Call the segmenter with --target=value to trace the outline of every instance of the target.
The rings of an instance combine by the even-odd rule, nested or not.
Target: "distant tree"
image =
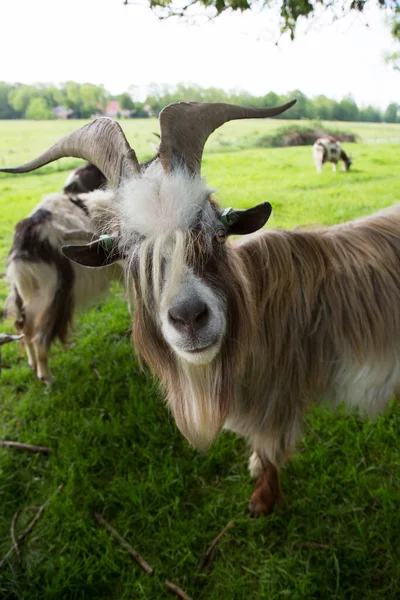
[[[313,118],[321,120],[331,120],[335,117],[333,117],[335,106],[335,102],[323,95],[319,95],[318,97],[314,98],[313,102],[314,113]]]
[[[357,105],[352,97],[348,96],[339,102],[335,104],[333,111],[333,119],[341,121],[357,121],[359,117],[359,110]]]
[[[384,113],[383,118],[384,121],[389,123],[393,123],[400,122],[400,105],[396,103],[389,104],[389,105]]]
[[[121,109],[133,111],[135,107],[135,104],[129,94],[125,92],[116,97],[119,102],[121,107]]]
[[[104,110],[106,103],[110,96],[103,85],[98,86],[93,84],[87,83],[82,84],[72,81],[68,81],[61,84],[60,93],[60,104],[64,104],[68,108],[72,110],[77,118],[89,118],[94,114],[100,111]]]
[[[280,96],[274,92],[269,92],[269,93],[262,97],[262,105],[265,106],[275,106],[280,104],[281,102]]]
[[[13,109],[24,115],[33,97],[37,97],[40,95],[38,89],[34,86],[22,84],[16,84],[15,88],[10,92],[8,100]]]
[[[290,115],[286,118],[295,119],[313,118],[313,109],[312,104],[305,94],[298,90],[289,93],[286,97],[280,100],[286,101],[294,98],[298,99],[296,103],[290,111]]]
[[[109,95],[102,85],[98,86],[89,83],[81,84],[79,92],[81,105],[80,113],[83,118],[88,118],[100,110],[104,110]]]
[[[147,118],[149,117],[149,113],[145,109],[145,103],[135,102],[134,104],[133,111],[133,115],[131,115],[135,118]]]
[[[0,119],[13,119],[21,117],[22,113],[18,111],[10,104],[9,99],[10,94],[14,91],[15,87],[12,85],[5,82],[0,82]]]
[[[39,97],[33,97],[30,101],[25,113],[25,117],[28,119],[37,120],[43,120],[54,119],[54,115],[51,109],[46,102],[45,98]]]
[[[382,117],[381,113],[378,109],[370,105],[365,108],[361,109],[359,112],[361,121],[372,122],[380,122],[382,121]]]

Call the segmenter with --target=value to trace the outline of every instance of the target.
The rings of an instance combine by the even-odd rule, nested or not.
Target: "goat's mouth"
[[[214,343],[209,344],[206,346],[196,348],[186,349],[185,348],[184,352],[187,352],[191,354],[200,353],[204,352],[212,348],[216,343],[217,342],[212,342]]]
[[[205,365],[211,363],[218,353],[220,349],[220,340],[214,340],[213,342],[206,345],[207,346],[185,348],[179,347],[175,347],[175,351],[180,358],[189,363],[197,365]]]

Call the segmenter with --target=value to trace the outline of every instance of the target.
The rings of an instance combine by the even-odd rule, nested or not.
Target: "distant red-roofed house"
[[[119,101],[115,100],[110,100],[107,104],[103,114],[108,117],[115,118],[121,117],[125,118],[131,116],[131,111],[126,109],[122,109]]]

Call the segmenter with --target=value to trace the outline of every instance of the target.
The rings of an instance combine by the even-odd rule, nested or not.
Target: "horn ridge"
[[[225,123],[231,120],[254,118],[264,118],[276,116],[287,110],[296,103],[296,99],[276,107],[261,108],[255,107],[246,107],[222,103],[212,103],[182,102],[170,104],[161,111],[159,116],[161,135],[159,154],[165,172],[171,172],[176,162],[183,164],[194,174],[200,173],[202,155],[205,143],[213,131]]]
[[[38,157],[18,167],[0,169],[0,172],[11,173],[24,173],[32,171],[63,157],[73,157],[87,160],[96,166],[104,175],[112,187],[117,187],[122,180],[135,175],[139,172],[140,168],[135,152],[130,146],[120,125],[115,121],[106,117],[101,117],[62,138]]]

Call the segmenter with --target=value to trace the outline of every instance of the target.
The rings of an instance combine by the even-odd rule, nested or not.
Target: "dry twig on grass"
[[[18,543],[18,541],[15,536],[15,526],[21,511],[20,507],[15,513],[12,520],[10,528],[10,534],[13,546],[14,549],[17,555],[19,560],[20,560],[20,553]]]
[[[325,544],[311,542],[309,543],[302,543],[296,544],[297,547],[301,549],[321,549],[326,550],[330,549],[330,546]]]
[[[222,538],[228,530],[234,526],[234,521],[230,521],[218,535],[209,546],[206,551],[203,555],[200,560],[199,565],[194,578],[195,582],[199,581],[198,580],[198,576],[205,570],[209,569],[213,560],[215,556],[216,548]]]
[[[90,367],[100,381],[101,378],[102,380],[102,376],[99,371],[95,365],[93,361],[90,362]]]
[[[114,538],[119,544],[127,550],[130,555],[139,565],[143,570],[149,574],[153,573],[153,568],[148,564],[146,560],[142,558],[140,554],[135,550],[132,547],[102,516],[98,513],[94,511],[94,517],[98,524],[102,525]]]
[[[6,554],[0,562],[0,569],[7,559],[14,551],[18,551],[19,547],[18,545],[31,533],[34,527],[39,520],[43,513],[45,509],[51,501],[56,494],[64,487],[64,484],[60,484],[52,495],[46,501],[41,507],[39,507],[35,516],[29,524],[27,528],[19,535],[17,539],[13,541],[13,544]],[[14,525],[17,518],[17,512],[14,518],[15,518]]]
[[[21,340],[24,336],[25,335],[12,335],[4,333],[0,333],[0,347],[5,344],[15,341]],[[0,354],[0,374],[2,369],[1,360],[1,351]]]
[[[14,448],[18,449],[25,450],[36,453],[51,453],[52,449],[48,447],[40,446],[33,445],[14,441],[2,440],[0,443],[0,447]]]
[[[165,584],[166,588],[172,592],[177,596],[183,600],[191,600],[191,599],[180,587],[173,583],[168,581],[169,580],[165,580]]]
[[[1,333],[0,336],[0,346],[11,342],[13,341],[17,341],[23,339],[24,336],[22,334],[18,335],[14,335],[3,333]]]

